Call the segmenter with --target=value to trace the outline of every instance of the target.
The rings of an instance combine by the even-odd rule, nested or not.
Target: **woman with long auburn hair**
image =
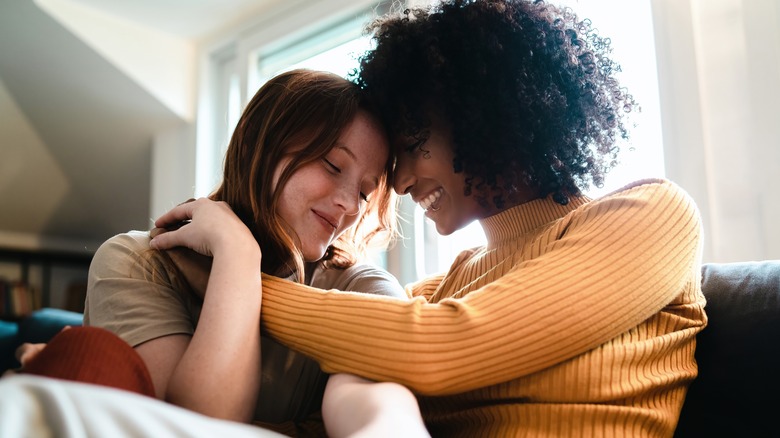
[[[280,74],[250,101],[238,123],[226,155],[222,185],[208,198],[212,200],[226,202],[247,226],[260,244],[263,252],[263,272],[287,276],[293,272],[302,273],[305,261],[295,237],[284,225],[284,218],[278,215],[280,191],[267,189],[276,185],[283,186],[299,168],[324,159],[332,148],[338,143],[341,130],[333,127],[344,127],[361,111],[370,111],[361,100],[358,89],[351,83],[337,76],[320,72],[295,71]],[[392,236],[395,224],[395,198],[387,178],[392,168],[392,159],[384,162],[383,172],[377,181],[376,194],[369,199],[364,199],[355,226],[340,234],[328,247],[320,262],[343,268],[353,265],[357,257],[364,254],[367,244],[379,238]],[[276,163],[287,161],[286,169],[277,169]],[[371,225],[366,222],[376,218]]]
[[[395,198],[389,178],[393,161],[385,131],[355,84],[330,73],[294,69],[270,79],[247,105],[227,149],[222,184],[207,198],[187,201],[160,218],[151,232],[132,231],[112,237],[97,250],[90,268],[84,327],[63,331],[36,355],[41,345],[24,347],[19,354],[25,372],[101,384],[140,392],[213,417],[252,423],[291,435],[325,435],[324,425],[319,413],[326,384],[333,399],[346,406],[377,406],[376,415],[361,416],[357,427],[369,434],[388,433],[387,424],[408,425],[407,433],[427,435],[411,393],[401,385],[374,384],[354,376],[339,375],[329,379],[316,362],[260,334],[262,291],[261,272],[320,288],[356,291],[402,299],[408,298],[396,279],[384,270],[359,262],[369,244],[386,243],[395,231]],[[50,373],[57,354],[75,346],[90,347],[95,354],[67,361],[75,374]],[[345,416],[349,430],[332,421],[329,426],[332,436],[356,432],[354,420]],[[82,371],[86,368],[101,371],[110,370],[109,376]]]

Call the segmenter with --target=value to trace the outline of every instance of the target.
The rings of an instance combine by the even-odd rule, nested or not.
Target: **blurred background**
[[[218,183],[225,146],[243,106],[266,79],[283,70],[300,66],[328,70],[347,76],[357,65],[357,57],[372,44],[361,30],[372,17],[425,1],[313,0],[1,0],[0,5],[0,307],[16,294],[29,295],[29,307],[51,306],[81,310],[90,255],[107,237],[133,229],[148,229],[155,217],[187,198],[207,195]],[[642,177],[666,177],[678,183],[693,196],[702,212],[705,227],[704,262],[780,259],[780,182],[780,112],[780,0],[561,0],[612,40],[615,58],[622,64],[621,80],[642,106],[632,133],[632,150],[625,149],[620,166],[610,174],[606,186],[588,193],[595,197]],[[375,258],[405,283],[446,268],[459,250],[485,242],[477,223],[442,239],[408,199],[402,201],[405,240]]]

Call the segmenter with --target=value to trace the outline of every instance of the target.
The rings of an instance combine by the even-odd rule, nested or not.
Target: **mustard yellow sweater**
[[[408,286],[412,301],[337,291],[321,291],[266,275],[263,285],[263,321],[270,335],[316,359],[326,372],[349,372],[375,380],[401,382],[417,393],[428,429],[435,436],[577,436],[672,436],[687,388],[698,372],[694,358],[695,335],[707,324],[700,284],[701,225],[698,210],[687,194],[670,181],[641,181],[600,199],[574,198],[564,207],[547,198],[520,205],[481,221],[487,236],[488,246],[463,252],[448,273]]]

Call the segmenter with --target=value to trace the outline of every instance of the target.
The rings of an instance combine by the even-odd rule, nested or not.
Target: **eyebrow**
[[[335,144],[335,148],[339,149],[343,151],[348,155],[354,160],[357,161],[357,158],[353,152],[348,148],[341,144],[337,144],[336,146]]]
[[[350,157],[355,161],[359,161],[358,160],[355,154],[348,148],[342,144],[336,144],[333,149],[338,149],[342,151]],[[372,182],[377,186],[379,185],[379,179],[378,177],[374,177]]]

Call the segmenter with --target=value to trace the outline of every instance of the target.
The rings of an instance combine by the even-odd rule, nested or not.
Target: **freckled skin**
[[[307,164],[294,173],[283,188],[279,202],[279,215],[291,227],[298,237],[301,250],[306,261],[316,261],[322,257],[330,244],[342,233],[356,222],[364,202],[361,198],[361,193],[369,197],[376,188],[376,180],[382,175],[389,153],[389,145],[378,122],[363,111],[359,111],[352,122],[345,127],[336,145],[327,155],[325,160]],[[282,170],[289,163],[289,159],[283,159],[278,166],[274,180],[274,186]]]

